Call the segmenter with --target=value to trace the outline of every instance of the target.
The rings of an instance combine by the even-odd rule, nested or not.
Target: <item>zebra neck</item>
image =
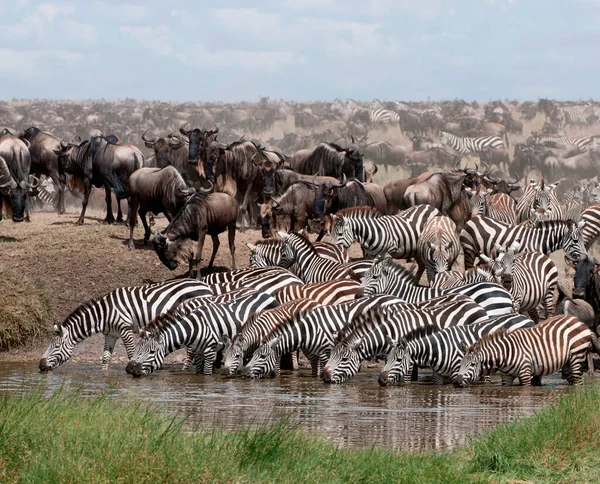
[[[433,356],[431,350],[427,345],[420,341],[417,341],[409,345],[411,346],[411,361],[413,365],[425,366],[427,367],[431,366],[433,360]]]
[[[176,323],[160,329],[159,337],[163,342],[165,349],[165,355],[189,345],[194,341],[197,335],[197,331],[194,331],[194,327],[187,318],[184,318]]]
[[[106,334],[117,331],[116,324],[122,320],[121,315],[107,299],[108,298],[104,297],[79,310],[76,314],[71,316],[63,325],[66,326],[74,342],[80,342],[86,338],[98,333]]]

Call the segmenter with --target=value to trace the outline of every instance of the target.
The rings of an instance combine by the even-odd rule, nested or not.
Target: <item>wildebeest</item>
[[[444,148],[440,143],[436,142],[432,139],[424,136],[416,135],[410,138],[413,144],[413,152],[422,151],[426,151],[433,148]]]
[[[403,179],[398,179],[387,183],[383,188],[384,193],[387,203],[387,213],[391,215],[395,214],[399,211],[408,208],[405,203],[404,198],[405,193],[408,187],[414,184],[427,179],[435,173],[430,171],[429,171],[420,174],[419,176]]]
[[[65,213],[65,208],[64,195],[65,185],[64,181],[60,179],[59,168],[59,161],[56,151],[60,151],[61,145],[61,140],[50,133],[42,131],[36,127],[29,127],[23,133],[22,138],[27,140],[30,144],[29,149],[31,160],[31,173],[39,178],[41,174],[50,177],[56,188],[57,194],[55,205],[56,211],[60,214]]]
[[[101,135],[93,137],[78,144],[70,143],[61,145],[61,149],[55,152],[59,157],[59,165],[62,177],[67,173],[81,180],[84,186],[84,195],[81,214],[76,224],[83,225],[92,185],[98,188],[104,187],[107,207],[105,222],[111,223],[115,221],[112,210],[111,190],[116,194],[118,203],[118,222],[123,220],[120,203],[120,199],[128,197],[129,178],[132,173],[143,166],[144,162],[143,156],[139,149],[130,144],[123,143],[113,136],[105,137]]]
[[[461,156],[458,154],[450,153],[439,147],[435,147],[424,151],[409,152],[406,159],[406,165],[412,169],[412,175],[416,176],[425,169],[433,167],[439,167],[441,168],[454,166],[461,161]]]
[[[367,145],[364,149],[364,157],[370,160],[384,165],[386,172],[390,166],[403,166],[405,162],[408,151],[405,147],[401,146],[393,145],[385,141],[378,141]]]
[[[579,299],[583,299],[591,305],[596,315],[600,314],[600,261],[593,257],[584,254],[577,263],[576,271],[573,279],[574,285],[572,293],[574,298]]]
[[[208,233],[212,237],[213,250],[208,269],[212,267],[220,244],[218,235],[228,229],[228,239],[232,262],[232,269],[235,269],[235,243],[236,221],[238,210],[238,204],[234,198],[224,193],[215,192],[209,194],[210,190],[201,189],[190,197],[184,206],[162,232],[155,232],[153,240],[153,246],[163,264],[171,270],[176,269],[181,262],[188,262],[190,277],[193,277],[194,261],[197,267],[197,279],[201,276],[200,265],[205,237]],[[197,250],[194,258],[192,241],[197,241]]]
[[[201,184],[201,178],[194,164],[188,162],[188,151],[186,142],[176,135],[168,135],[166,140],[164,137],[150,139],[145,137],[148,129],[140,136],[144,142],[146,147],[153,150],[157,167],[162,168],[169,166],[175,167],[182,177],[188,187],[200,188]]]
[[[0,131],[0,155],[6,164],[11,177],[14,183],[4,182],[10,184],[5,185],[4,190],[8,193],[2,198],[6,205],[12,212],[12,221],[19,222],[29,218],[26,208],[27,195],[35,194],[40,181],[34,177],[30,180],[30,174],[31,160],[29,151],[25,143],[20,139],[6,130]],[[0,203],[0,221],[2,218],[2,208]]]
[[[129,248],[134,250],[133,233],[138,211],[145,231],[144,244],[149,240],[151,232],[146,220],[146,212],[152,212],[153,214],[164,213],[169,223],[185,204],[187,200],[196,190],[192,187],[188,187],[178,170],[173,166],[167,166],[163,168],[141,168],[132,173],[129,179],[129,202],[130,212],[129,225],[130,229]]]
[[[361,181],[365,181],[365,176],[362,155],[359,150],[352,148],[344,148],[334,143],[320,143],[315,149],[297,154],[289,160],[289,165],[294,169],[301,173],[311,175],[318,174],[322,176],[330,176],[339,179],[344,175],[349,179],[355,178]]]
[[[200,164],[205,163],[208,155],[208,150],[212,142],[217,140],[216,139],[219,129],[215,124],[215,130],[203,130],[196,128],[189,130],[185,129],[185,126],[190,123],[184,123],[180,128],[180,133],[188,138],[189,143],[188,160],[189,163]],[[201,168],[199,165],[199,171]]]
[[[284,170],[278,169],[286,159],[282,153],[266,150],[262,145],[254,144],[258,152],[253,156],[252,161],[257,165],[261,172],[262,186],[262,194],[264,198],[269,198],[281,193],[281,187],[288,180],[293,178],[293,171],[288,169]],[[279,173],[283,171],[285,173]],[[290,184],[289,182],[286,187]]]

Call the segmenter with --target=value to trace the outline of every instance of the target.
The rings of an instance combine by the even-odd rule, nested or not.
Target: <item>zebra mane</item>
[[[289,327],[294,325],[315,309],[326,307],[327,306],[318,305],[313,307],[300,310],[296,312],[290,317],[273,328],[263,337],[262,342],[263,344],[269,341],[274,339],[278,336],[283,333],[285,329]]]
[[[288,235],[295,235],[296,237],[300,242],[300,243],[305,245],[311,252],[312,253],[320,257],[312,243],[305,237],[296,231],[290,231]]]
[[[172,308],[166,312],[158,315],[153,319],[146,325],[146,331],[150,332],[153,336],[157,336],[160,331],[169,327],[185,316],[178,308]]]
[[[271,247],[274,246],[281,246],[282,244],[282,240],[277,238],[278,239],[260,239],[256,241],[254,245],[259,246]]]
[[[388,270],[389,270],[403,282],[409,283],[414,285],[415,281],[413,276],[411,272],[399,264],[394,262],[390,259],[383,259],[380,263],[385,264]]]
[[[357,316],[340,330],[338,334],[338,343],[346,344],[354,342],[359,336],[355,333],[359,330],[367,331],[378,326],[383,321],[387,320],[388,314],[392,312],[393,307],[380,306],[376,306]]]
[[[360,206],[358,207],[354,207],[346,208],[339,210],[336,214],[337,216],[352,217],[356,217],[377,218],[382,217],[381,212],[374,207],[364,206]]]
[[[476,342],[469,347],[467,351],[470,352],[479,349],[483,348],[489,344],[505,336],[508,332],[505,328],[487,334],[482,337]]]
[[[80,315],[86,311],[92,308],[102,299],[107,295],[103,295],[89,300],[83,303],[78,306],[61,322],[56,324],[58,327],[62,327],[66,328],[69,321],[73,318]]]

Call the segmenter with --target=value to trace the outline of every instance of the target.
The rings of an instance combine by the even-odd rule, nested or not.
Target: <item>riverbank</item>
[[[106,396],[83,399],[76,393],[58,392],[48,399],[36,395],[13,396],[6,394],[0,396],[0,480],[11,482],[112,482],[116,481],[221,482],[498,482],[510,480],[542,482],[597,482],[600,462],[600,389],[598,384],[589,384],[582,388],[575,388],[555,406],[541,410],[533,417],[518,420],[472,440],[469,444],[451,452],[416,454],[401,454],[375,448],[364,450],[339,448],[326,440],[309,436],[284,422],[256,429],[231,432],[201,428],[192,429],[181,416],[168,417],[146,404],[125,405]]]

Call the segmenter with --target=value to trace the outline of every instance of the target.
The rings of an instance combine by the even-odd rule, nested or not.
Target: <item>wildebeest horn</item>
[[[200,188],[196,191],[199,193],[205,194],[209,194],[212,193],[214,186],[212,182],[210,181],[207,182],[211,185],[210,186],[209,188]]]
[[[272,199],[269,205],[272,207],[270,208],[276,208],[280,206],[280,204],[277,200],[273,199]]]
[[[341,188],[345,187],[347,183],[347,179],[345,174],[343,174],[343,177],[341,182],[336,184],[337,183],[332,183],[332,188]]]
[[[5,183],[1,184],[0,183],[0,188],[5,188],[10,186],[12,188],[16,188],[17,185],[13,178],[9,178],[9,181]]]
[[[30,175],[30,178],[33,179],[34,184],[26,181],[21,182],[22,186],[24,182],[26,187],[31,188],[35,188],[39,186],[40,184],[40,180],[36,177],[34,175]]]
[[[67,148],[68,146],[68,145],[64,140],[64,138],[60,140],[60,144],[61,148]]]
[[[185,126],[189,124],[189,122],[185,122],[179,129],[180,133],[188,137],[189,137],[192,131],[193,130],[188,130],[184,129]]]
[[[184,195],[191,195],[195,193],[196,191],[194,187],[190,187],[186,189],[180,189],[180,192]]]
[[[217,124],[213,122],[214,126],[215,126],[215,130],[212,131],[213,134],[217,134],[219,131],[219,129],[217,125],[215,125]]]
[[[19,137],[19,138],[27,147],[29,150],[31,147],[31,145],[29,141],[25,138]]]
[[[376,164],[374,163],[372,163],[373,167],[372,171],[370,173],[371,176],[373,176],[378,172],[378,168]]]
[[[172,147],[177,147],[181,146],[183,142],[180,137],[172,133],[171,132],[168,136],[169,139],[172,140],[176,140],[175,142],[169,141],[169,145]]]
[[[356,144],[353,135],[350,135],[352,144]]]
[[[142,140],[148,143],[153,143],[157,140],[155,139],[147,139],[145,136],[147,132],[150,128],[147,128],[144,132],[141,137]]]

